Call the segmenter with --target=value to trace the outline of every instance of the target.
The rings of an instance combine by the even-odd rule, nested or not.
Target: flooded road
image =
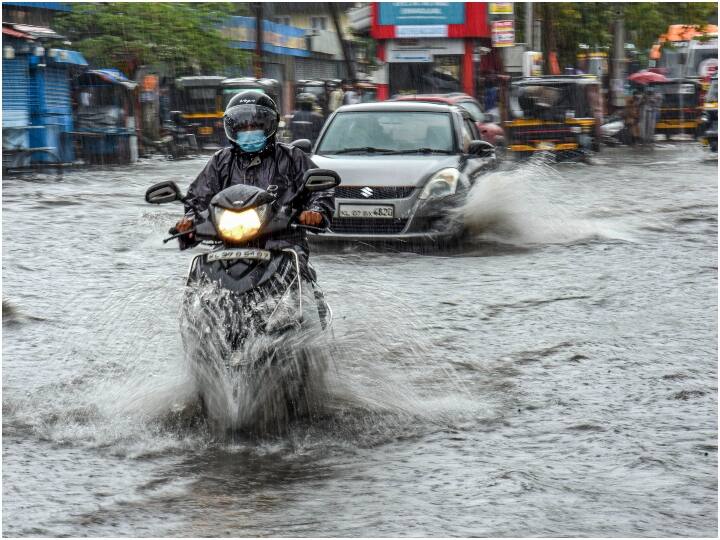
[[[609,150],[594,164],[529,165],[488,176],[476,186],[463,212],[475,238],[463,254],[383,254],[354,250],[313,254],[321,285],[335,313],[333,363],[328,372],[326,412],[314,422],[295,422],[282,437],[220,439],[184,412],[197,395],[184,360],[178,322],[184,275],[192,255],[162,241],[180,208],[144,204],[144,190],[155,181],[174,178],[184,190],[206,161],[151,160],[134,167],[75,172],[53,185],[3,179],[3,535],[18,536],[716,536],[717,525],[717,165],[689,144],[659,146],[652,151]]]

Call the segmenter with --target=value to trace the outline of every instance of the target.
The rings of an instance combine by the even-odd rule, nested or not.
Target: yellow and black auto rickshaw
[[[708,147],[714,153],[718,152],[717,138],[718,132],[718,77],[716,73],[711,80],[709,88],[705,96],[705,100],[703,104],[699,130],[700,134],[700,141],[704,147]]]
[[[670,139],[678,135],[691,136],[695,138],[698,132],[700,121],[700,93],[701,87],[699,83],[691,79],[670,79],[662,82],[650,82],[647,86],[648,90],[658,95],[660,103],[656,121],[655,130],[655,135],[664,135],[666,139]]]
[[[181,117],[187,129],[194,134],[199,144],[207,143],[220,144],[224,139],[224,133],[222,121],[223,111],[220,90],[221,83],[225,78],[221,76],[190,76],[176,79],[177,105],[181,112]]]
[[[599,150],[601,117],[600,92],[600,83],[596,77],[588,75],[570,75],[566,76],[548,76],[524,78],[513,82],[501,92],[501,110],[509,150],[518,156],[540,151],[548,151],[558,154],[576,155]]]

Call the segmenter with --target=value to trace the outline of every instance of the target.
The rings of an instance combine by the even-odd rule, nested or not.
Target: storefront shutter
[[[27,126],[29,123],[28,95],[29,91],[29,74],[27,57],[23,55],[12,59],[3,59],[2,91],[2,124],[3,128],[10,127]]]

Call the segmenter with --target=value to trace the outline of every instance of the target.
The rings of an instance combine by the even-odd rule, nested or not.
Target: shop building
[[[478,47],[491,48],[491,35],[486,3],[468,2],[464,3],[404,2],[375,2],[370,5],[370,35],[376,42],[375,55],[381,68],[373,74],[378,87],[378,99],[386,99],[393,95],[409,93],[437,93],[460,92],[475,95],[475,76],[480,67],[481,56],[477,53]]]

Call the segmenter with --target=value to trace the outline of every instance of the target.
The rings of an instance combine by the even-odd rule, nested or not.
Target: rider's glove
[[[314,226],[316,227],[321,225],[324,220],[323,216],[320,212],[309,210],[302,212],[299,217],[299,222],[303,225]]]

